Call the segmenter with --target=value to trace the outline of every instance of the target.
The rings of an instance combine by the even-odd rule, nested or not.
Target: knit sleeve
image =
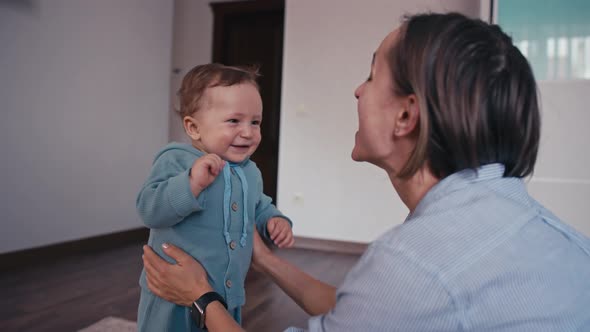
[[[200,211],[204,208],[205,203],[206,189],[197,198],[192,194],[189,181],[189,173],[190,169],[183,169],[182,165],[173,159],[162,155],[154,164],[149,177],[139,192],[136,202],[136,208],[142,220],[147,227],[154,228],[161,228],[173,226],[185,218],[192,213]]]

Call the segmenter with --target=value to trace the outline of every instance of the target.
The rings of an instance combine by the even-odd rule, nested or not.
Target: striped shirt
[[[590,240],[562,222],[528,195],[524,182],[520,179],[503,177],[504,165],[492,164],[476,170],[465,170],[446,177],[431,189],[404,223],[390,230],[372,243],[337,291],[336,306],[325,315],[311,317],[306,331],[590,331]],[[306,330],[290,328],[291,332]]]

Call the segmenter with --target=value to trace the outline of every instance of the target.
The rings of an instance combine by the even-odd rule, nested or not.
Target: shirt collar
[[[464,188],[472,183],[501,179],[504,175],[505,169],[505,165],[498,163],[484,165],[476,169],[466,169],[452,174],[444,178],[429,190],[419,203],[413,213],[408,217],[419,214],[422,209],[427,206],[445,196],[453,192]]]

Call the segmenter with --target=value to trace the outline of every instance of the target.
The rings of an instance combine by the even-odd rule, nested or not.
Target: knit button
[[[229,245],[230,249],[234,250],[237,246],[237,245],[235,241],[231,241]]]
[[[232,283],[231,280],[227,279],[225,284],[227,288],[231,288],[232,287]]]
[[[237,211],[238,209],[238,204],[235,202],[233,202],[231,206],[231,207],[233,211]]]

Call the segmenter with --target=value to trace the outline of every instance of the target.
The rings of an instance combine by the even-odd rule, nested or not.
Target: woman
[[[387,172],[393,186],[410,212],[404,223],[388,231],[372,243],[338,290],[316,280],[271,253],[257,236],[254,244],[253,265],[267,275],[313,317],[309,322],[309,331],[485,331],[569,331],[590,329],[590,241],[563,223],[528,195],[522,179],[533,172],[539,143],[540,123],[536,85],[530,66],[508,37],[497,27],[453,13],[412,16],[385,38],[374,54],[369,78],[357,90],[359,125],[352,156],[355,161],[368,161]],[[169,245],[165,252],[178,261],[177,265],[169,265],[144,246],[144,264],[148,273],[149,286],[156,294],[178,304],[188,305],[211,290],[202,267],[179,249]],[[206,308],[205,323],[211,332],[239,330],[219,302],[214,301]]]

